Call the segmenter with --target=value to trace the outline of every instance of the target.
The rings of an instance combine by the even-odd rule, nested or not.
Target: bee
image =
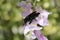
[[[26,16],[24,20],[24,24],[26,24],[28,21],[30,25],[33,21],[33,20],[37,20],[35,18],[39,16],[41,14],[39,13],[38,13],[35,11],[33,12],[27,16]],[[37,24],[38,27],[43,27],[41,25]]]
[[[25,25],[28,21],[29,23],[30,25],[34,19],[35,21],[36,16],[37,18],[40,13],[38,13],[35,11],[33,12],[27,16],[25,17],[24,21]]]

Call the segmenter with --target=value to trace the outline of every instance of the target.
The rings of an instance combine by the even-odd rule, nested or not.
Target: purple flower
[[[48,40],[42,33],[41,31],[37,30],[34,31],[34,32],[38,40]]]
[[[40,13],[40,14],[36,19],[38,23],[39,24],[43,26],[47,26],[49,24],[48,21],[48,16],[50,13],[45,10],[40,10],[40,12],[39,11],[38,9],[39,14]],[[37,11],[37,10],[36,9],[36,11]]]
[[[27,3],[26,1],[22,1],[18,3],[18,6],[28,9],[30,9],[32,7],[31,3]]]
[[[44,26],[47,26],[48,24],[48,16],[50,13],[45,10],[41,10],[43,9],[40,7],[38,7],[34,10],[40,13],[40,15],[35,19],[37,20],[34,19],[30,25],[27,21],[27,23],[28,24],[24,25],[24,33],[25,37],[34,39],[37,38],[39,40],[48,40],[43,34],[41,31],[42,27],[38,27],[37,24]],[[31,10],[32,6],[31,3],[28,3],[24,1],[20,1],[22,2],[18,3],[18,6],[22,7],[23,9],[22,15],[23,17],[24,18],[30,14],[32,13],[32,8]]]
[[[40,14],[42,18],[48,18],[48,15],[51,13],[47,12],[49,11],[43,10],[39,13],[42,13]]]
[[[37,23],[43,26],[47,26],[49,23],[48,24],[48,19],[42,18],[43,19],[38,20],[40,19],[37,19]]]
[[[32,7],[31,3],[27,3],[26,1],[22,1],[18,3],[18,7],[19,6],[23,8],[23,13],[22,14],[23,18],[24,18],[29,15],[32,11],[31,7],[32,9]]]
[[[34,34],[34,30],[41,30],[43,28],[41,27],[37,27],[37,25],[32,24],[28,24],[24,26],[25,28],[24,29],[24,33],[25,37],[35,39],[36,37],[35,32]]]
[[[38,24],[42,25],[43,26],[47,26],[49,24],[48,21],[48,16],[50,13],[45,10],[42,10],[41,6],[40,8],[38,8],[35,10],[41,14],[36,18]],[[38,40],[48,40],[43,34],[41,31],[42,30],[35,30],[34,32]]]

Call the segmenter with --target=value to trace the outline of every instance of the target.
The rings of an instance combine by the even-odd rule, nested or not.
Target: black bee
[[[28,21],[29,23],[29,25],[32,21],[32,20],[36,18],[36,16],[37,18],[40,13],[38,13],[35,11],[33,12],[27,16],[24,20],[25,25]]]
[[[40,13],[38,13],[35,11],[33,12],[27,16],[26,16],[24,20],[24,24],[26,24],[28,21],[30,25],[31,24],[33,20],[37,20],[35,18],[39,16]],[[41,25],[37,24],[38,27],[43,27]]]

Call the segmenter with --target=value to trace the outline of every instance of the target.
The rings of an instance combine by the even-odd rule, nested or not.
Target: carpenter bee
[[[33,20],[37,17],[39,17],[37,16],[41,13],[38,13],[35,11],[33,12],[27,16],[25,17],[24,21],[25,25],[28,21],[29,23],[30,25],[32,21]]]
[[[35,18],[39,16],[41,14],[39,13],[38,13],[35,11],[33,12],[27,16],[26,16],[24,20],[24,24],[26,24],[28,21],[30,25],[31,24],[33,20],[37,20]],[[41,25],[37,24],[37,26],[42,27]]]

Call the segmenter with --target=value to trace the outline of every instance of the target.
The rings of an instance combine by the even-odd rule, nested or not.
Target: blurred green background
[[[22,0],[0,0],[0,40],[29,40],[25,38],[23,34],[23,27],[24,29],[23,24],[23,19],[21,13],[22,15],[22,8],[18,7],[17,6],[18,2],[24,1]],[[32,3],[34,4],[38,4],[36,3],[40,4],[43,9],[45,9],[51,13],[53,14],[50,14],[48,18],[49,20],[49,26],[45,27],[44,27],[43,31],[44,35],[46,35],[47,36],[49,40],[60,40],[60,0],[23,0],[28,2],[33,1]],[[35,3],[35,1],[36,1],[36,2]]]

